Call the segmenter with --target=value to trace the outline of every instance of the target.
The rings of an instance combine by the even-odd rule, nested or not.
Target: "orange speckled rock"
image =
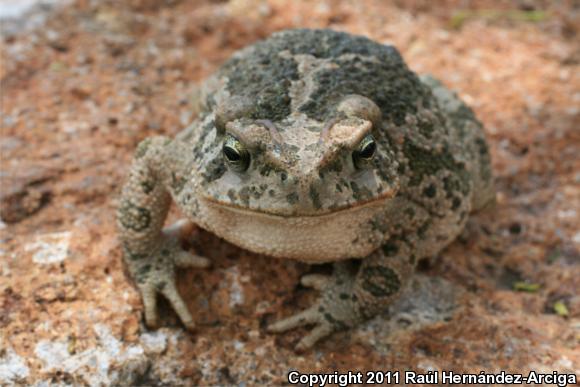
[[[0,384],[44,382],[107,385],[281,384],[290,370],[309,371],[387,370],[520,371],[564,372],[580,374],[580,226],[579,60],[577,50],[579,10],[569,2],[532,6],[546,15],[537,22],[479,12],[484,9],[513,10],[520,3],[477,1],[468,10],[462,2],[388,4],[382,1],[317,3],[302,1],[159,2],[133,1],[113,5],[79,0],[53,13],[42,28],[5,34],[0,40],[2,101],[0,146],[3,194],[13,192],[3,182],[16,180],[31,201],[3,201],[2,213],[18,214],[0,223]],[[123,272],[113,212],[136,143],[155,134],[174,135],[192,120],[192,100],[198,82],[208,76],[235,50],[280,29],[299,27],[334,28],[397,46],[414,72],[433,74],[470,104],[487,129],[498,193],[496,206],[472,217],[465,232],[436,258],[422,264],[408,291],[394,307],[351,332],[340,333],[299,356],[292,349],[304,332],[297,331],[283,337],[266,333],[266,325],[310,304],[316,295],[299,285],[300,276],[323,268],[250,254],[200,230],[196,246],[185,246],[213,260],[210,271],[180,271],[177,285],[195,319],[196,333],[187,333],[169,306],[161,304],[164,328],[154,332],[143,328],[141,299]],[[564,303],[568,316],[556,314],[555,303]],[[529,12],[530,5],[522,3],[515,12]],[[459,10],[469,15],[457,23]]]

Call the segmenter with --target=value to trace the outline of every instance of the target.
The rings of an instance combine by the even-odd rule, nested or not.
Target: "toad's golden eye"
[[[226,162],[231,169],[238,172],[244,172],[248,168],[250,161],[250,155],[243,144],[239,140],[233,136],[228,134],[224,142],[222,149],[223,155]]]
[[[357,169],[361,169],[370,164],[376,153],[376,142],[373,136],[370,134],[365,137],[361,141],[356,150],[354,150],[352,155],[354,164]]]

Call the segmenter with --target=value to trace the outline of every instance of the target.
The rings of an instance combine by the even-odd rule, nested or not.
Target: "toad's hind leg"
[[[403,241],[393,239],[387,244],[363,260],[357,272],[353,273],[349,268],[349,262],[340,262],[335,265],[333,275],[329,277],[318,275],[305,276],[302,280],[303,284],[321,291],[319,299],[309,308],[290,317],[277,322],[267,328],[272,332],[284,332],[301,326],[314,325],[313,329],[299,341],[296,347],[298,351],[310,348],[318,341],[334,332],[352,328],[364,321],[373,317],[395,300],[410,277],[414,268],[415,260],[408,245]]]

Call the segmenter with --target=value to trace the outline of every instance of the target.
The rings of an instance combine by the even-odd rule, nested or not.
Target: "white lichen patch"
[[[239,270],[237,266],[234,266],[226,271],[226,277],[230,285],[229,298],[229,304],[231,308],[238,306],[243,304],[245,299],[243,287],[241,283],[241,278]]]
[[[140,337],[140,340],[146,352],[149,353],[160,354],[164,352],[167,348],[168,334],[161,329],[156,331],[143,333]]]
[[[8,385],[23,380],[29,376],[29,369],[23,358],[18,355],[12,348],[3,349],[0,342],[0,385]]]
[[[44,340],[38,343],[35,348],[35,354],[42,363],[42,372],[60,371],[74,375],[90,385],[108,385],[118,383],[129,382],[138,375],[144,373],[148,366],[148,361],[144,354],[143,348],[139,345],[125,346],[111,334],[110,328],[101,324],[95,324],[94,330],[98,338],[98,346],[77,353],[71,352],[69,345],[66,341],[50,341]]]
[[[65,231],[37,236],[35,241],[24,246],[25,251],[30,251],[34,252],[32,258],[35,263],[44,264],[51,264],[61,262],[67,258],[71,235],[71,231]]]

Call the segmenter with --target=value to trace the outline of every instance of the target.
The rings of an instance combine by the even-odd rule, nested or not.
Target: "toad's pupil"
[[[241,155],[234,149],[230,147],[227,146],[223,148],[223,151],[225,155],[228,159],[229,160],[233,162],[236,162],[241,160]]]
[[[374,154],[376,150],[376,145],[374,141],[373,141],[364,146],[364,148],[359,152],[360,157],[367,159],[371,158]]]

